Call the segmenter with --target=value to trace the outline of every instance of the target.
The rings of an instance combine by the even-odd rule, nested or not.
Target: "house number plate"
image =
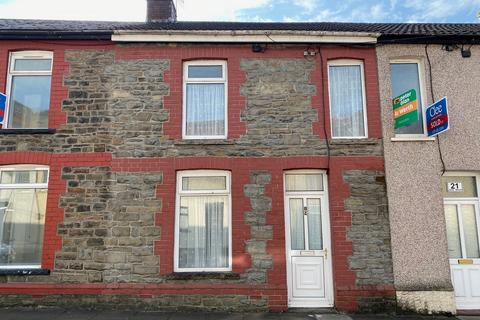
[[[463,184],[460,182],[448,182],[447,187],[447,191],[450,192],[463,192]]]

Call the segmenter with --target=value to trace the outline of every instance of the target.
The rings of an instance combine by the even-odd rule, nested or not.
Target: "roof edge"
[[[320,43],[362,43],[375,44],[381,35],[380,33],[361,32],[331,32],[327,31],[265,30],[114,30],[112,37],[112,41],[117,42],[183,42],[194,43],[198,42],[221,43]]]
[[[82,32],[74,31],[43,31],[21,30],[0,30],[0,40],[88,40],[111,41],[112,31],[80,31]]]

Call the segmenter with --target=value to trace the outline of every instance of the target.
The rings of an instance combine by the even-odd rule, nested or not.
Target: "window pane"
[[[308,215],[308,221],[309,243],[309,250],[322,250],[322,235],[321,216],[321,212],[320,199],[307,199]]]
[[[2,189],[0,192],[0,266],[21,265],[41,265],[41,260],[45,215],[47,194],[47,189]]]
[[[480,258],[478,235],[477,222],[475,212],[475,205],[462,205],[461,207],[462,215],[462,219],[464,234],[465,243],[467,258]]]
[[[16,71],[50,71],[51,69],[51,64],[52,60],[50,59],[17,59],[15,60],[14,69]]]
[[[227,213],[228,211],[228,196],[200,196],[196,197],[181,197],[179,224],[179,268],[227,268],[229,264],[229,225]]]
[[[322,174],[286,174],[286,191],[323,191],[323,178]]]
[[[224,84],[187,84],[187,90],[186,113],[186,135],[191,136],[221,136],[225,134],[225,88]]]
[[[42,183],[46,183],[47,179],[48,171],[46,170],[27,170],[23,171],[2,171],[0,178],[0,184],[27,184]]]
[[[476,182],[476,178],[471,176],[446,176],[442,178],[442,188],[443,196],[447,198],[474,198],[478,196]]]
[[[223,69],[222,65],[199,65],[197,66],[188,66],[188,77],[191,78],[223,78]]]
[[[396,63],[391,65],[391,73],[392,99],[399,96],[413,88],[416,92],[418,104],[418,116],[417,121],[405,126],[395,129],[395,134],[423,134],[423,118],[422,99],[420,87],[418,68],[418,64],[414,63]]]
[[[330,96],[333,137],[358,137],[365,136],[363,101],[363,95],[361,71],[361,67],[356,64],[351,66],[330,66],[329,71]]]
[[[211,176],[207,177],[182,177],[182,190],[187,191],[212,190],[227,190],[226,181],[226,177],[222,176],[216,177]]]
[[[14,76],[12,80],[12,84],[10,101],[9,124],[9,128],[48,128],[48,114],[50,103],[50,94],[51,76]]]
[[[447,230],[447,236],[449,256],[451,259],[455,259],[462,258],[460,238],[459,226],[457,214],[457,209],[456,205],[445,205],[445,214]]]
[[[290,199],[289,202],[290,216],[291,246],[292,250],[305,250],[305,243],[304,224],[303,201],[302,199]]]

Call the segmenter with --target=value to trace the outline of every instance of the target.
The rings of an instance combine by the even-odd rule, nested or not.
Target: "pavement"
[[[480,316],[460,316],[456,317],[422,316],[412,315],[404,316],[382,315],[355,315],[335,314],[331,313],[327,314],[323,314],[312,312],[267,313],[210,313],[200,312],[194,313],[172,312],[140,312],[118,311],[92,311],[76,310],[54,309],[0,309],[0,320],[453,320],[457,319],[462,320],[480,320]]]

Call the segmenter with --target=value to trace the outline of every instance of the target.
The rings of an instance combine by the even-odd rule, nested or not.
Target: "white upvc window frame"
[[[48,185],[50,177],[50,171],[49,166],[41,165],[35,165],[23,164],[21,165],[14,165],[0,166],[0,177],[2,172],[9,171],[47,171],[47,179],[45,183],[18,184],[0,184],[0,190],[3,189],[47,189],[48,194]],[[19,265],[1,266],[0,264],[0,269],[8,270],[37,269],[41,269],[41,265]],[[42,251],[43,249],[43,241],[42,244]]]
[[[175,215],[175,228],[174,251],[174,272],[228,272],[232,271],[232,205],[231,182],[231,172],[224,170],[187,170],[185,171],[177,171],[177,177]],[[227,215],[229,229],[228,234],[229,239],[228,242],[228,268],[179,268],[179,246],[180,224],[180,205],[182,196],[203,196],[215,195],[223,195],[228,197],[228,208],[226,213]],[[185,177],[225,177],[226,181],[226,188],[223,190],[197,190],[187,191],[183,190],[182,186],[183,178]]]
[[[4,130],[9,128],[9,113],[12,95],[11,94],[13,78],[15,76],[31,76],[52,76],[53,68],[53,52],[49,51],[17,51],[9,53],[9,58],[7,79],[6,92],[7,97],[3,125]],[[50,70],[46,71],[14,71],[15,61],[23,59],[51,59]],[[31,129],[47,129],[45,128],[28,128]],[[50,89],[50,96],[51,94],[51,87]],[[22,129],[21,127],[16,129]]]
[[[426,86],[423,60],[419,59],[411,58],[403,58],[401,59],[392,59],[389,61],[390,77],[390,93],[391,97],[390,101],[392,101],[394,97],[391,89],[392,83],[391,64],[416,64],[417,66],[418,73],[421,98],[420,102],[422,104],[420,112],[422,112],[423,126],[423,134],[399,134],[395,133],[395,129],[393,124],[393,129],[394,137],[391,139],[394,141],[424,141],[435,140],[435,137],[428,137],[426,118],[427,99],[426,92]],[[393,110],[392,112],[392,118],[393,116]]]
[[[228,82],[227,61],[223,60],[193,60],[191,61],[187,61],[183,63],[183,92],[182,115],[182,138],[186,140],[203,139],[227,139],[228,133]],[[224,134],[212,136],[192,135],[187,135],[186,131],[187,119],[186,111],[187,109],[187,84],[224,84],[225,116],[224,114],[225,122],[225,130]],[[222,78],[188,78],[188,70],[189,66],[208,66],[211,65],[222,65]]]
[[[368,121],[366,96],[366,92],[365,73],[364,64],[363,60],[355,59],[334,59],[327,62],[328,91],[329,99],[329,103],[330,111],[329,109],[330,121],[330,134],[332,139],[367,139],[369,135],[368,134]],[[330,66],[360,66],[361,71],[362,93],[363,114],[364,128],[364,136],[340,137],[334,137],[333,132],[332,109],[331,98],[330,71]]]

